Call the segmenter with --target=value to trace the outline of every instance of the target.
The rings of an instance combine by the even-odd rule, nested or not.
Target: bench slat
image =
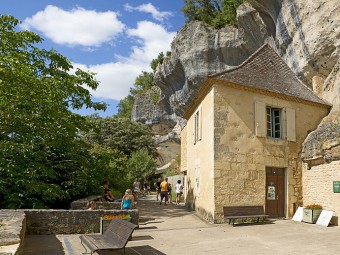
[[[225,216],[226,219],[230,219],[243,218],[251,218],[255,217],[253,218],[258,217],[268,217],[268,215],[248,215],[246,216]]]
[[[265,215],[263,206],[225,206],[227,207],[223,207],[223,210],[225,219],[229,219],[229,224],[230,224],[232,219],[233,224],[234,226],[235,220],[235,219],[242,218],[259,218],[257,219],[262,218],[262,223],[267,216],[269,215]]]
[[[93,252],[100,250],[116,250],[125,248],[126,245],[129,239],[137,225],[131,223],[121,219],[112,219],[106,231],[101,235],[81,235],[80,238],[83,243]]]

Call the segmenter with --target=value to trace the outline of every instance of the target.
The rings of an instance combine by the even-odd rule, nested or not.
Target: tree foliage
[[[93,129],[84,134],[84,140],[88,143],[92,145],[97,144],[104,148],[108,148],[120,151],[129,156],[134,152],[142,149],[146,149],[150,154],[155,155],[156,151],[156,147],[151,131],[143,124],[131,121],[130,119],[124,118],[111,117],[101,118],[97,116],[92,116],[91,121],[93,125]]]
[[[155,168],[154,156],[156,156],[156,146],[151,131],[144,125],[130,120],[126,118],[111,117],[101,118],[97,116],[92,116],[91,120],[93,128],[89,131],[83,134],[83,138],[88,144],[92,146],[93,150],[103,155],[107,154],[109,162],[105,171],[107,178],[115,189],[122,191],[131,186],[133,178],[142,177],[154,172]]]
[[[158,64],[162,64],[164,59],[164,53],[162,52],[160,52],[157,58],[153,59],[150,64],[151,67],[154,73],[155,73],[157,68]],[[170,57],[171,56],[171,52],[169,51],[166,52],[166,57]]]
[[[118,107],[118,111],[117,116],[120,117],[131,118],[132,109],[134,104],[134,99],[136,95],[145,93],[145,92],[149,90],[154,86],[156,86],[156,84],[154,78],[154,74],[158,65],[158,64],[162,64],[164,59],[164,53],[162,52],[160,53],[159,53],[158,57],[152,60],[150,64],[150,65],[153,70],[153,72],[142,71],[140,75],[136,77],[135,82],[133,86],[130,90],[130,91],[129,95],[121,100],[120,101],[117,107]],[[166,54],[167,57],[170,57],[171,53],[169,50]],[[156,96],[154,101],[157,101],[157,96]]]
[[[90,154],[85,143],[79,139],[79,131],[88,129],[87,123],[85,118],[70,111],[70,109],[79,109],[84,106],[96,109],[106,109],[106,104],[92,102],[90,92],[82,86],[85,85],[95,90],[98,85],[93,73],[85,72],[79,69],[74,74],[70,73],[72,65],[65,57],[53,50],[40,49],[34,45],[42,42],[42,38],[33,32],[25,31],[15,31],[19,21],[12,16],[0,15],[0,178],[0,206],[10,208],[54,207],[63,204],[71,199],[89,192],[94,183],[99,177],[101,171],[97,172],[96,154]]]
[[[134,96],[137,94],[141,94],[148,90],[153,86],[155,85],[154,76],[155,75],[151,72],[142,71],[142,72],[143,73],[136,77],[134,85],[134,87],[130,89],[130,94]]]
[[[122,118],[126,118],[130,119],[132,114],[132,110],[135,98],[134,100],[134,98],[130,93],[129,95],[119,101],[118,107],[118,111],[116,115],[118,117]]]
[[[237,21],[236,16],[236,11],[238,6],[242,4],[246,0],[185,0],[185,4],[181,10],[189,23],[195,21],[201,21],[217,29],[224,27],[228,24],[232,25],[236,25]]]
[[[136,151],[132,153],[130,158],[127,163],[127,168],[128,170],[132,180],[136,178],[142,178],[140,177],[146,178],[153,175],[156,169],[156,163],[153,157],[146,149],[141,149],[143,150]]]

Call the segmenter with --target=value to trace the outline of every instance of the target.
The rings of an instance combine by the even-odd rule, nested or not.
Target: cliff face
[[[225,70],[233,66],[241,64],[245,59],[266,42],[270,44],[298,76],[302,80],[311,86],[317,93],[335,106],[331,114],[335,116],[339,115],[339,97],[340,83],[339,72],[340,40],[340,2],[336,0],[307,1],[303,0],[274,0],[268,1],[250,0],[245,4],[239,7],[237,15],[239,28],[227,27],[218,31],[199,22],[186,25],[180,29],[172,43],[172,56],[166,59],[156,72],[156,81],[161,90],[159,103],[155,105],[148,100],[146,96],[137,99],[133,116],[134,120],[150,124],[165,133],[178,123],[189,104],[209,74]],[[304,154],[306,158],[313,157],[313,153],[323,153],[314,148],[312,153],[307,141]]]

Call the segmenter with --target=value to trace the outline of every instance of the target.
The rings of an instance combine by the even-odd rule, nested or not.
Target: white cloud
[[[88,70],[97,73],[97,80],[101,82],[96,91],[91,91],[91,93],[94,97],[102,99],[110,99],[119,100],[127,96],[131,87],[133,86],[135,79],[143,71],[151,71],[150,64],[151,60],[157,57],[160,52],[165,52],[170,50],[170,44],[176,32],[167,32],[163,26],[147,21],[142,21],[137,24],[137,28],[127,30],[127,34],[132,38],[137,40],[138,44],[132,47],[132,51],[128,57],[118,56],[118,62],[87,66],[78,64],[74,64],[75,67],[79,67],[84,70]]]
[[[38,12],[30,18],[26,18],[23,22],[22,27],[24,29],[30,29],[32,28],[40,32],[57,44],[65,44],[71,46],[79,45],[88,47],[91,46],[99,46],[103,43],[112,41],[120,33],[124,30],[125,25],[117,19],[117,13],[111,11],[103,12],[97,12],[92,10],[88,10],[78,7],[68,11],[62,9],[52,5],[48,5],[43,11]]]
[[[150,13],[155,20],[163,22],[161,21],[163,21],[167,18],[173,15],[172,12],[160,11],[154,6],[150,3],[146,3],[148,4],[144,4],[134,7],[128,4],[124,4],[124,9],[127,11],[133,12],[131,11],[138,11],[148,13]]]

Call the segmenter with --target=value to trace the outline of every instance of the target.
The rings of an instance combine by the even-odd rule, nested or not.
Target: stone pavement
[[[301,223],[288,220],[282,220],[270,219],[266,224],[241,224],[234,227],[227,224],[214,225],[201,220],[192,212],[187,211],[183,205],[159,205],[154,196],[149,196],[145,199],[141,199],[137,204],[140,211],[140,228],[134,232],[132,241],[127,243],[126,255],[135,255],[139,254],[146,255],[178,255],[219,254],[246,255],[250,254],[261,255],[271,254],[280,255],[308,254],[319,255],[339,254],[340,248],[340,227],[321,227],[314,224]],[[86,250],[80,245],[79,235],[57,235],[55,236],[28,236],[25,243],[25,255],[57,255],[61,254],[72,255],[79,255]],[[100,254],[124,254],[122,253],[107,253]]]

